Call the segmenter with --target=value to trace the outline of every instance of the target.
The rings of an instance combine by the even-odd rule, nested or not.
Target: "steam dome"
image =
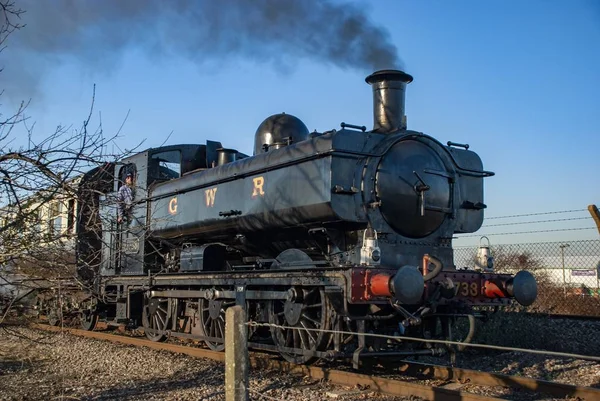
[[[254,155],[266,152],[270,149],[277,148],[308,139],[309,131],[305,124],[299,119],[292,115],[283,113],[270,116],[261,123],[255,134]]]

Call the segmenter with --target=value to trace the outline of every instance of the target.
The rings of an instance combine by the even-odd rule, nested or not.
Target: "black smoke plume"
[[[241,57],[285,69],[292,69],[296,59],[308,59],[333,65],[343,69],[358,69],[365,73],[382,68],[401,68],[401,62],[386,30],[369,21],[364,9],[354,4],[322,0],[65,0],[16,0],[16,5],[26,11],[21,20],[27,26],[12,36],[0,62],[6,69],[3,74],[10,78],[9,87],[4,86],[8,95],[31,96],[49,67],[68,61],[79,63],[91,72],[106,72],[112,70],[125,52],[134,49],[140,49],[150,56],[163,60],[175,57],[183,57],[201,65],[217,65],[233,57]]]

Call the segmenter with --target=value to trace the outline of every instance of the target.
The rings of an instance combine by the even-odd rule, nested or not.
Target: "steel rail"
[[[466,384],[472,384],[486,386],[499,386],[515,388],[519,388],[530,391],[543,393],[562,398],[567,397],[577,398],[585,400],[593,400],[600,399],[600,388],[596,388],[566,384],[531,378],[520,376],[513,376],[495,373],[467,369],[413,362],[408,362],[398,367],[399,372],[416,377],[423,376],[436,378],[436,379],[457,381]]]
[[[316,380],[326,380],[333,384],[347,386],[358,386],[392,396],[417,396],[430,400],[495,401],[502,399],[472,393],[442,386],[429,386],[405,381],[319,367],[298,365],[268,357],[264,355],[250,355],[250,365],[255,369],[272,369],[292,374],[301,374]],[[536,392],[541,392],[560,397],[569,396],[589,400],[600,399],[600,389],[545,381],[541,380],[456,368],[410,362],[400,366],[398,372],[413,376],[428,376],[433,378],[467,384],[486,386],[497,386],[523,389]],[[102,332],[56,327],[32,323],[31,327],[48,331],[63,332],[75,335],[129,345],[140,346],[183,354],[197,358],[204,358],[224,362],[226,353],[199,348],[183,346],[169,343],[153,342],[146,339],[112,334]]]
[[[560,319],[573,320],[593,322],[600,322],[600,315],[593,316],[591,315],[580,315],[558,314],[551,313],[531,312],[503,312],[508,316],[512,316],[509,314],[519,315],[517,314],[522,314],[532,319]]]

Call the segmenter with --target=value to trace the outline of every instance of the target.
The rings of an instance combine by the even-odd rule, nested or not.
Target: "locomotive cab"
[[[102,223],[100,228],[94,228],[102,239],[92,246],[101,257],[100,264],[96,263],[102,276],[146,274],[151,271],[160,270],[162,259],[148,242],[150,216],[147,215],[148,200],[154,186],[178,178],[195,171],[201,171],[232,160],[231,154],[242,159],[247,156],[230,149],[224,149],[220,142],[208,141],[206,145],[174,145],[150,149],[124,159],[114,167],[113,179],[110,188],[105,186],[98,197],[98,218]],[[118,191],[125,181],[125,176],[130,172],[133,176],[133,202],[127,217],[122,224],[117,224]]]

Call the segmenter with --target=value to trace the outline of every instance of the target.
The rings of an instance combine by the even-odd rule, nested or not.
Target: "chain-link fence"
[[[521,270],[528,270],[535,276],[538,282],[538,297],[535,303],[526,309],[526,311],[555,314],[562,314],[600,317],[600,287],[599,283],[600,265],[600,240],[575,241],[497,245],[489,246],[494,260],[494,271],[501,273],[515,273]],[[472,267],[475,262],[478,246],[455,248],[455,263],[458,268],[465,267]]]

